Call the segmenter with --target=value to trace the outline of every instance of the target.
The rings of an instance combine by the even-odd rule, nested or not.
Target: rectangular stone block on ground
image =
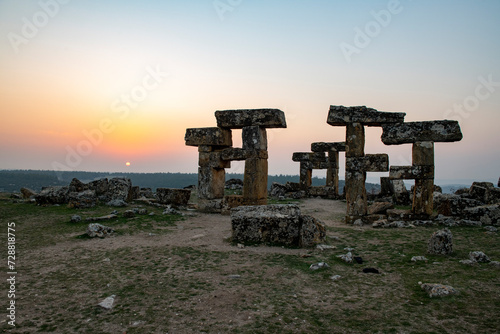
[[[190,128],[186,129],[185,142],[187,146],[221,146],[228,147],[232,146],[232,137],[231,130],[227,129],[223,129],[216,127],[209,127],[207,128]]]
[[[191,194],[191,190],[187,189],[162,188],[157,188],[156,193],[156,197],[159,203],[164,204],[187,205]]]
[[[409,122],[397,124],[383,125],[382,142],[387,145],[396,145],[408,143],[423,142],[429,141],[432,142],[451,142],[460,141],[463,137],[458,121],[446,120],[439,120],[435,121]]]
[[[267,243],[293,245],[298,245],[300,229],[300,210],[298,206],[294,205],[265,205],[263,206],[249,206],[239,207],[231,210],[232,234],[233,242]]]
[[[286,128],[286,122],[284,112],[278,109],[241,109],[237,110],[219,110],[214,113],[217,120],[217,125],[222,128],[240,129],[249,126],[257,126],[265,128]]]
[[[364,106],[354,106],[350,107],[340,106],[330,106],[327,123],[334,126],[342,126],[351,123],[358,123],[369,126],[380,126],[385,123],[402,123],[406,114],[401,112],[380,112],[375,109]]]

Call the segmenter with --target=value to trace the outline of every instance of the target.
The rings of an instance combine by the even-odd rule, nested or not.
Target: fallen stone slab
[[[260,205],[256,206],[244,206],[231,209],[232,236],[233,242],[248,243],[265,243],[281,245],[304,247],[311,247],[316,244],[324,242],[326,237],[326,229],[323,223],[313,217],[301,215],[299,207],[295,205]]]
[[[380,112],[375,109],[364,106],[353,106],[349,107],[341,106],[335,106],[331,105],[328,116],[327,123],[334,126],[342,126],[351,123],[358,123],[369,126],[380,126],[386,123],[402,123],[407,113],[395,112]]]
[[[157,188],[156,193],[156,197],[159,203],[164,204],[183,205],[187,205],[191,194],[191,190],[187,189],[162,188],[161,188]]]
[[[258,126],[264,128],[286,128],[286,122],[284,112],[278,109],[241,109],[237,110],[219,110],[214,113],[217,120],[217,127],[223,128],[238,129],[249,126]]]
[[[107,215],[98,217],[89,217],[84,220],[86,221],[100,221],[113,219],[118,217],[118,215],[116,214],[111,214]]]
[[[390,202],[374,202],[373,204],[368,207],[368,215],[380,214],[384,214],[386,213],[388,209],[394,209],[394,204]]]
[[[20,190],[21,193],[24,199],[29,199],[37,195],[38,194],[34,191],[28,188],[22,187]]]
[[[460,141],[463,137],[458,121],[446,120],[437,120],[435,121],[409,122],[389,125],[383,125],[382,142],[387,145],[395,145],[419,142],[453,142]]]
[[[43,188],[39,194],[35,195],[35,199],[36,203],[40,205],[55,204],[63,204],[67,203],[67,198],[69,187],[53,186],[55,187],[47,187]]]
[[[494,204],[492,205],[487,205],[464,209],[463,212],[466,218],[473,221],[480,221],[482,224],[487,225],[500,226],[500,204]]]
[[[97,203],[97,196],[95,191],[93,190],[83,190],[85,191],[77,192],[69,192],[67,196],[68,202],[69,207],[76,208],[89,208],[94,207]]]
[[[433,202],[434,202],[434,206],[439,214],[446,216],[462,216],[466,208],[473,207],[481,206],[483,204],[479,201],[474,199],[468,198],[453,194],[443,194],[435,192]]]

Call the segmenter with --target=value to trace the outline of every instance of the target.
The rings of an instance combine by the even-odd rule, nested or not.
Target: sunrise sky
[[[299,165],[291,160],[292,152],[310,151],[310,143],[318,141],[344,141],[346,129],[327,125],[329,105],[365,105],[381,111],[407,112],[406,121],[454,119],[460,122],[464,138],[460,143],[436,143],[436,179],[443,180],[471,179],[497,182],[500,171],[500,0],[387,1],[347,1],[192,0],[188,1],[0,0],[0,169],[53,169],[95,171],[162,172],[197,172],[197,149],[184,144],[185,128],[216,126],[214,112],[221,109],[278,108],[285,112],[288,129],[269,130],[269,174],[298,174]],[[411,145],[385,146],[380,142],[381,128],[367,128],[366,153],[389,153],[391,166],[411,164]],[[243,172],[242,163],[234,163],[230,172]],[[373,179],[385,174],[367,174]],[[242,140],[234,138],[236,146]]]

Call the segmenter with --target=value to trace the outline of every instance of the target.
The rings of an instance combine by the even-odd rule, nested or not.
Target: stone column
[[[348,223],[352,223],[359,217],[367,215],[367,197],[365,185],[366,177],[365,171],[356,167],[355,161],[356,159],[364,156],[365,135],[364,126],[359,123],[350,123],[346,125],[346,171],[345,182],[347,209],[347,215],[346,219]]]
[[[433,211],[434,176],[434,142],[417,142],[413,144],[412,155],[412,161],[414,166],[427,166],[426,170],[421,177],[415,180],[415,184],[413,196],[412,211],[415,214],[423,214],[432,215]]]

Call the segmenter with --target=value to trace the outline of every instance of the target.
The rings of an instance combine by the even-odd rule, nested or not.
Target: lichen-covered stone
[[[396,145],[408,143],[423,142],[427,141],[434,142],[451,142],[460,141],[463,137],[458,121],[446,120],[437,120],[435,121],[409,122],[396,124],[389,124],[383,125],[382,142],[387,145]]]
[[[233,241],[237,242],[264,243],[304,247],[311,247],[317,244],[325,241],[326,231],[324,224],[315,218],[308,216],[301,216],[299,207],[295,205],[268,205],[266,206],[253,206],[239,207],[231,210],[232,230]]]
[[[491,261],[489,257],[483,252],[481,251],[473,251],[469,253],[469,259],[476,262],[481,263],[487,263]]]
[[[298,245],[300,232],[300,210],[298,206],[294,205],[266,205],[264,206],[249,206],[239,207],[231,210],[232,232],[233,242],[267,243],[291,245]]]
[[[479,201],[474,199],[468,198],[453,194],[443,194],[434,192],[434,206],[439,214],[446,216],[462,216],[466,208],[473,207],[481,206],[483,204]]]
[[[105,196],[110,200],[119,199],[127,202],[130,201],[132,183],[130,179],[126,178],[111,178],[108,183],[108,190]]]
[[[439,284],[423,283],[425,284],[421,284],[421,286],[422,290],[426,291],[431,298],[442,297],[458,294],[458,291],[452,287],[447,285]]]
[[[159,203],[163,204],[186,205],[188,203],[191,193],[190,189],[185,189],[163,188],[157,188],[156,193],[156,197]]]
[[[304,161],[311,162],[327,162],[327,158],[325,153],[323,152],[294,152],[292,156],[292,160],[296,162],[306,162]]]
[[[358,123],[370,126],[380,126],[386,123],[400,123],[404,121],[405,113],[395,112],[380,112],[375,109],[364,106],[354,106],[350,107],[340,106],[330,106],[327,123],[334,126],[341,126],[350,123]]]
[[[385,172],[389,170],[389,159],[387,154],[367,154],[362,157],[346,157],[346,170],[352,170],[368,172]]]
[[[35,195],[35,199],[36,203],[40,205],[55,204],[63,204],[67,203],[68,187],[53,186],[55,187],[49,187],[43,188],[39,194]]]
[[[222,151],[215,151],[213,152],[200,152],[199,154],[199,158],[198,163],[200,167],[223,168],[230,168],[231,166],[231,161],[225,160],[222,157]]]
[[[97,198],[96,194],[94,190],[83,190],[85,191],[75,192],[69,192],[68,195],[68,204],[70,207],[77,208],[90,208],[95,206],[97,202]]]
[[[299,243],[299,247],[306,248],[312,247],[325,241],[326,239],[326,229],[324,223],[315,218],[311,216],[304,215],[300,217]]]
[[[453,253],[453,237],[451,232],[448,228],[443,230],[437,231],[433,233],[428,243],[428,253],[432,254],[441,255],[447,255]]]
[[[346,151],[346,142],[316,142],[311,144],[311,151],[314,152],[327,152],[331,151],[344,152]]]
[[[487,205],[464,209],[463,212],[466,218],[473,221],[479,221],[485,225],[489,225],[500,226],[500,204],[493,204],[491,205]]]
[[[87,230],[86,232],[89,237],[96,237],[103,238],[109,235],[115,231],[111,228],[97,223],[92,223],[88,225]]]
[[[243,128],[249,126],[258,126],[264,128],[286,128],[286,122],[284,112],[278,109],[241,109],[237,110],[219,110],[215,112],[218,127],[224,128],[237,129]]]
[[[247,126],[243,128],[242,133],[242,143],[243,149],[248,150],[267,150],[267,133],[265,129],[256,125],[254,126]]]
[[[76,178],[73,178],[69,185],[69,192],[76,192],[76,193],[84,191],[89,189],[89,186]]]
[[[433,179],[434,177],[434,166],[391,166],[389,172],[389,179],[424,179],[428,178]]]
[[[188,146],[212,146],[227,147],[232,146],[232,137],[231,130],[227,129],[222,129],[218,127],[209,127],[205,128],[190,128],[186,129],[185,140],[185,144]]]
[[[199,167],[198,172],[198,197],[202,199],[214,199],[218,198],[222,199],[224,195],[225,175],[225,170],[222,168]]]

